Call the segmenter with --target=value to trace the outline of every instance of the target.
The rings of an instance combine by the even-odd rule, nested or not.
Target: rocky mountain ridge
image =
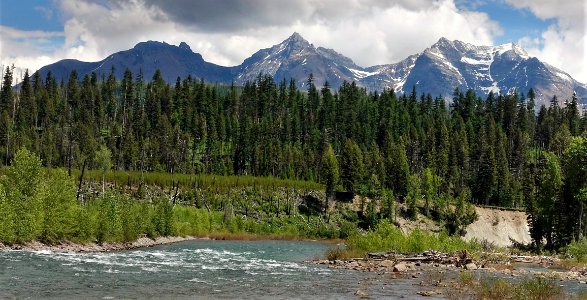
[[[327,82],[336,90],[345,81],[353,81],[370,91],[381,91],[385,89],[393,89],[398,93],[410,92],[415,85],[417,91],[451,99],[454,88],[471,89],[484,98],[490,91],[508,93],[516,89],[523,93],[534,87],[537,97],[537,102],[547,104],[555,94],[562,103],[575,92],[581,102],[587,103],[587,85],[574,80],[569,74],[528,55],[524,49],[513,43],[496,46],[479,46],[443,38],[430,47],[397,63],[367,67],[358,66],[350,59],[332,49],[314,46],[296,32],[284,41],[269,48],[259,50],[238,66],[226,67],[207,62],[184,42],[177,46],[151,41],[139,43],[132,49],[115,53],[98,62],[83,62],[75,60],[63,60],[41,68],[40,72],[43,77],[50,71],[59,79],[67,80],[72,69],[77,71],[79,76],[96,72],[99,76],[108,75],[114,67],[116,77],[121,79],[123,71],[128,68],[135,74],[142,71],[146,79],[150,79],[156,69],[160,69],[166,81],[174,83],[177,78],[190,76],[203,79],[208,82],[242,85],[246,82],[255,80],[259,74],[270,74],[277,81],[295,79],[299,87],[303,89],[310,74],[313,74],[315,84],[320,86]]]

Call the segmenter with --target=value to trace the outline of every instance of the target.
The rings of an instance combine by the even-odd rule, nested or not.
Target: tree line
[[[490,93],[484,100],[471,90],[455,89],[449,104],[441,97],[415,91],[400,95],[391,90],[369,92],[353,83],[345,83],[336,91],[327,84],[318,88],[310,75],[305,90],[299,90],[293,80],[275,82],[271,76],[263,75],[243,86],[209,85],[192,77],[178,78],[175,84],[167,84],[158,70],[150,80],[126,70],[123,77],[86,75],[81,78],[73,70],[67,81],[59,81],[49,73],[42,79],[38,72],[30,76],[27,71],[18,89],[12,89],[12,70],[7,67],[0,93],[0,164],[8,165],[18,149],[25,148],[39,154],[44,166],[71,169],[100,168],[99,152],[106,149],[110,150],[113,169],[147,172],[158,171],[199,174],[270,176],[288,179],[300,179],[324,183],[330,196],[337,190],[407,203],[412,214],[441,212],[441,218],[451,216],[442,213],[458,202],[527,209],[532,236],[538,248],[545,241],[548,248],[558,248],[580,238],[586,231],[584,209],[587,196],[586,116],[580,114],[576,96],[570,96],[562,108],[555,96],[547,106],[535,108],[535,92]]]

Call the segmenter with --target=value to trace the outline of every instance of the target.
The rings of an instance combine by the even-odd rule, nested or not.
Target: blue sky
[[[26,0],[22,1],[1,1],[0,6],[0,61],[3,65],[14,64],[18,67],[33,69],[63,58],[74,58],[82,60],[99,60],[110,53],[126,49],[143,40],[161,40],[174,44],[184,41],[188,42],[194,51],[202,54],[206,60],[225,65],[235,65],[257,50],[278,43],[295,30],[315,44],[334,49],[348,56],[363,66],[396,62],[429,46],[443,36],[479,45],[484,44],[520,43],[532,55],[566,71],[582,82],[587,82],[587,72],[582,64],[577,65],[577,60],[584,62],[586,57],[585,42],[585,5],[577,1],[567,1],[557,4],[550,0],[325,0],[321,6],[317,6],[315,1],[306,0],[282,2],[275,1],[207,0],[178,0],[169,2],[152,0]]]
[[[26,0],[22,1],[3,1],[1,8],[0,25],[13,27],[22,30],[63,31],[63,20],[59,10],[55,7],[53,2],[49,0]]]
[[[494,38],[495,44],[502,44],[506,43],[517,42],[524,37],[528,37],[536,38],[540,36],[542,32],[546,31],[548,27],[556,23],[556,19],[552,18],[544,20],[539,18],[526,8],[518,9],[503,1],[490,1],[472,4],[473,1],[468,1],[457,1],[457,7],[464,10],[474,10],[486,13],[490,18],[498,23],[503,30],[503,34]]]

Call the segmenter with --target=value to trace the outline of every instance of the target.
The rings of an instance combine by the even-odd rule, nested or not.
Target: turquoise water
[[[321,257],[330,245],[314,242],[284,241],[223,241],[197,240],[142,249],[107,253],[57,253],[46,251],[0,251],[0,298],[65,299],[155,299],[163,298],[188,299],[358,299],[354,294],[359,288],[367,291],[375,298],[417,298],[417,289],[410,280],[394,280],[392,285],[383,284],[374,279],[378,275],[346,270],[337,270],[303,262],[309,259]]]

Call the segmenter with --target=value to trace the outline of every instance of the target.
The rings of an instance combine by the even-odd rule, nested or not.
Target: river
[[[358,289],[366,290],[373,298],[417,298],[417,288],[411,280],[377,281],[377,275],[355,271],[330,269],[326,267],[303,262],[309,259],[321,257],[330,245],[317,242],[291,241],[228,241],[195,240],[134,250],[103,253],[59,253],[47,251],[0,251],[0,299],[22,298],[43,299],[157,299],[161,298],[190,299],[358,299],[354,294]]]

